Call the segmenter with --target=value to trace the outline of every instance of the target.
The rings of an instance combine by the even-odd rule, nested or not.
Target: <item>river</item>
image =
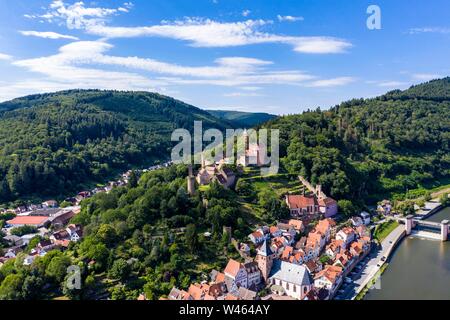
[[[420,239],[420,238],[407,237],[401,242],[392,255],[387,268],[380,280],[380,289],[371,289],[363,299],[370,300],[414,299],[450,299],[450,241],[444,242]],[[440,222],[445,219],[450,219],[450,207],[446,207],[426,220]]]

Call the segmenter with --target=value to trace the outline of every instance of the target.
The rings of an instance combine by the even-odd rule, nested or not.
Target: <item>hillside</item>
[[[327,111],[312,111],[297,115],[284,116],[269,122],[266,127],[281,129],[281,142],[280,150],[284,167],[289,173],[300,173],[315,183],[322,183],[326,192],[337,198],[345,198],[370,201],[376,201],[381,197],[403,193],[426,186],[436,186],[450,179],[449,139],[450,135],[450,77],[415,86],[405,91],[394,91],[373,99],[356,99],[342,103]]]
[[[202,110],[174,99],[153,93],[141,92],[124,92],[89,90],[73,90],[54,93],[28,96],[0,104],[0,203],[34,195],[41,196],[54,196],[63,195],[69,191],[79,190],[82,184],[97,181],[102,181],[116,170],[122,170],[131,166],[149,163],[154,160],[162,160],[168,157],[171,145],[170,134],[176,128],[192,129],[194,120],[203,120],[203,126],[223,129],[227,124]]]
[[[218,118],[223,119],[232,123],[235,127],[244,128],[248,128],[257,126],[263,123],[273,119],[277,117],[277,116],[271,114],[265,113],[253,113],[236,111],[214,110],[207,110],[210,114]]]

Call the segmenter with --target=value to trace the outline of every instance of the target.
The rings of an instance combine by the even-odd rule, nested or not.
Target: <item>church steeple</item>
[[[270,248],[270,247],[267,240],[264,240],[264,241],[260,248],[258,249],[257,254],[255,259],[261,272],[263,278],[266,283],[268,279],[272,268],[274,256],[274,254]]]

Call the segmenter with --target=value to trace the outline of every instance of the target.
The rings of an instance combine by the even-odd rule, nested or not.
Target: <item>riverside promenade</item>
[[[374,247],[369,255],[364,261],[360,270],[355,272],[350,273],[349,277],[352,279],[352,283],[343,285],[339,291],[340,292],[335,299],[342,300],[353,300],[362,291],[378,272],[385,263],[399,242],[405,235],[405,229],[404,225],[400,225],[390,233],[382,242],[378,247]],[[366,263],[366,259],[368,259]]]

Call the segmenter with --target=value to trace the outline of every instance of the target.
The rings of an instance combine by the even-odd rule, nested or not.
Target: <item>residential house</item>
[[[332,219],[331,218],[327,218],[319,221],[317,225],[315,226],[315,230],[319,232],[323,235],[324,235],[325,241],[327,243],[330,241],[331,237],[336,226],[336,222]]]
[[[330,244],[327,245],[326,250],[325,252],[327,256],[334,260],[337,254],[341,252],[345,248],[343,240],[339,240],[333,239]]]
[[[9,248],[8,247],[6,254],[5,252],[4,257],[9,259],[14,258],[16,257],[18,253],[22,251],[22,250],[21,246],[17,246]]]
[[[189,293],[183,290],[178,289],[174,287],[170,292],[168,296],[168,299],[171,300],[194,300],[194,298],[193,297],[189,295]]]
[[[321,271],[323,267],[323,266],[319,259],[317,257],[316,259],[312,259],[306,262],[305,265],[305,266],[310,274],[315,274]]]
[[[278,237],[282,236],[283,233],[281,229],[280,229],[276,226],[271,226],[269,229],[269,230],[271,237],[275,238]]]
[[[309,233],[307,239],[307,245],[314,246],[315,246],[316,243],[319,247],[319,251],[321,251],[324,247],[326,243],[326,239],[325,235],[320,232],[316,230]]]
[[[343,270],[346,270],[351,269],[351,265],[352,267],[354,260],[355,262],[355,257],[351,254],[349,250],[344,250],[337,254],[334,260],[333,265],[342,267]]]
[[[193,299],[194,300],[215,300],[213,296],[209,295],[210,286],[208,284],[204,283],[200,284],[196,283],[197,284],[191,284],[187,292]]]
[[[76,242],[80,240],[83,234],[83,230],[81,225],[70,224],[66,229],[66,230],[70,237],[70,241]]]
[[[229,292],[236,292],[240,286],[241,287],[248,288],[248,276],[247,271],[243,264],[235,260],[230,259],[224,271],[225,276],[225,280]]]
[[[19,246],[23,245],[23,241],[21,237],[14,235],[9,235],[2,238],[11,246]]]
[[[371,220],[370,214],[367,212],[364,211],[360,213],[361,218],[363,219],[363,223],[366,225],[370,224]]]
[[[326,265],[322,271],[318,272],[314,278],[314,287],[318,289],[324,288],[328,290],[330,299],[334,294],[339,287],[342,283],[342,275],[343,271],[342,267],[338,266]]]
[[[353,242],[356,238],[356,233],[354,229],[350,227],[345,227],[339,231],[336,235],[336,239],[338,240],[342,240],[344,243],[344,247],[347,248],[351,242]]]
[[[57,208],[58,206],[58,202],[55,200],[48,200],[44,202],[43,201],[42,206],[45,208]]]
[[[252,233],[248,236],[249,239],[252,243],[257,244],[261,243],[265,240],[265,236],[262,231],[258,230]]]
[[[249,262],[244,264],[244,267],[246,271],[247,275],[247,284],[246,288],[253,288],[255,289],[260,285],[261,281],[261,271],[259,270],[257,262]]]
[[[358,216],[355,216],[351,218],[350,221],[352,223],[353,227],[360,227],[358,226],[364,225],[364,222],[362,218]]]
[[[336,200],[333,199],[329,197],[325,196],[326,197],[319,197],[318,202],[319,206],[319,210],[326,218],[331,217],[336,215],[338,210],[338,206]]]
[[[312,282],[308,271],[305,266],[291,263],[279,260],[275,260],[273,264],[272,270],[269,278],[269,282],[272,286],[272,290],[282,295],[286,295],[296,299],[303,299],[312,287]]]
[[[258,298],[257,291],[252,291],[252,290],[241,287],[240,287],[237,293],[240,300],[257,300]]]
[[[288,222],[289,225],[294,228],[294,230],[300,233],[304,232],[305,227],[304,226],[303,221],[295,219],[290,219]]]
[[[279,223],[278,222],[277,227],[281,232],[281,235],[287,236],[291,238],[294,238],[297,233],[296,229],[292,225],[285,223]]]

